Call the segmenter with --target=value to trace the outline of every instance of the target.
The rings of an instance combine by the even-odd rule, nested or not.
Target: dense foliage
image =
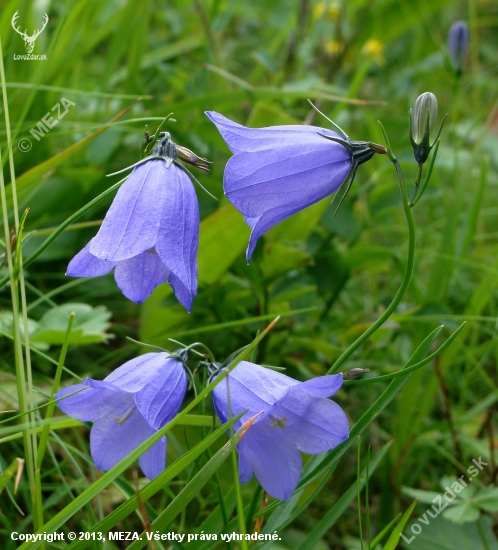
[[[488,0],[412,2],[389,0],[236,2],[232,0],[194,0],[190,2],[66,0],[49,4],[12,1],[4,4],[0,19],[3,62],[0,142],[4,189],[0,315],[0,537],[4,550],[20,547],[11,533],[65,532],[64,541],[46,543],[48,548],[128,548],[130,541],[68,541],[68,532],[110,531],[217,534],[217,540],[156,541],[150,548],[246,548],[255,542],[222,542],[220,533],[277,533],[281,540],[256,544],[271,549],[361,549],[386,529],[370,548],[383,548],[401,516],[418,497],[399,545],[416,550],[497,548],[498,468],[496,411],[498,374],[496,362],[498,127],[497,75],[498,5]],[[211,396],[201,394],[208,380],[208,369],[200,369],[182,407],[195,403],[168,432],[166,477],[148,483],[135,459],[103,477],[89,455],[89,427],[50,406],[17,416],[47,403],[57,390],[88,378],[101,380],[125,362],[151,350],[135,341],[172,351],[202,341],[214,357],[189,353],[188,364],[193,370],[200,359],[222,363],[253,342],[243,359],[283,369],[299,382],[328,374],[334,362],[341,372],[369,368],[360,380],[349,378],[333,399],[347,414],[352,438],[326,455],[303,456],[302,488],[287,502],[265,497],[256,479],[239,485],[230,445],[240,436],[216,428]],[[380,119],[401,167],[409,198],[419,170],[409,138],[409,112],[418,96],[428,90],[437,97],[439,109],[434,135],[448,112],[430,181],[420,201],[412,209],[416,230],[415,263],[409,285],[387,321],[339,364],[335,361],[389,308],[410,265],[412,237],[395,168],[386,155],[377,155],[359,168],[350,191],[338,210],[328,197],[279,223],[261,236],[248,266],[245,255],[250,229],[223,193],[223,170],[232,153],[204,111],[216,111],[249,128],[304,123],[334,130],[310,105],[308,98],[354,139],[387,144],[377,123]],[[139,305],[123,297],[112,275],[93,278],[66,278],[67,263],[94,237],[114,197],[114,190],[90,208],[85,206],[124,176],[105,177],[139,161],[145,126],[151,135],[170,112],[174,116],[162,126],[176,143],[212,161],[210,173],[188,167],[208,192],[195,185],[200,211],[198,293],[188,314],[167,283],[160,285]],[[434,500],[478,462],[475,479],[436,519],[423,516]],[[27,49],[11,24],[15,11],[20,29],[41,29],[45,10],[50,18],[32,51],[46,60],[15,59]],[[468,52],[447,50],[448,29],[459,19],[469,24]],[[421,361],[442,346],[465,320],[466,325],[445,350],[410,375],[374,380]],[[40,254],[40,247],[61,223],[64,227]],[[54,413],[51,429],[43,431],[43,418]],[[66,334],[71,312],[75,312],[72,332]],[[451,43],[466,39],[461,27]],[[56,374],[61,356],[64,365],[60,382]],[[145,537],[131,549],[149,545]],[[82,208],[82,215],[65,222]]]

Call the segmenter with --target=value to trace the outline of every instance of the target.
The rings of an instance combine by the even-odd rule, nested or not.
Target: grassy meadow
[[[195,550],[260,548],[266,550],[498,550],[498,334],[498,5],[490,0],[273,0],[111,1],[83,0],[28,1],[3,0],[0,15],[1,56],[0,148],[3,233],[0,239],[0,543],[1,549],[162,549]],[[89,449],[90,424],[65,416],[52,400],[56,391],[87,378],[102,380],[121,364],[150,350],[140,343],[172,351],[201,341],[218,362],[246,360],[283,369],[300,382],[335,372],[365,369],[358,378],[348,374],[334,400],[347,414],[351,437],[328,453],[304,455],[301,482],[291,499],[284,502],[266,495],[255,478],[245,485],[237,482],[236,435],[216,423],[206,373],[200,369],[179,413],[167,427],[167,469],[150,482],[138,467],[136,452],[104,474],[95,467]],[[68,261],[94,237],[115,195],[115,189],[94,200],[125,176],[108,176],[139,161],[145,126],[151,135],[170,112],[162,129],[177,143],[212,161],[210,173],[190,168],[207,192],[195,184],[200,210],[199,283],[191,314],[177,301],[168,283],[160,285],[141,305],[124,298],[111,275],[93,278],[65,277]],[[308,98],[353,139],[387,145],[379,120],[389,140],[391,157],[378,155],[359,167],[353,185],[340,207],[328,197],[277,224],[261,238],[248,266],[245,255],[250,229],[223,193],[223,173],[231,152],[204,111],[216,111],[249,128],[303,123],[332,128],[308,103]],[[409,137],[409,112],[418,96],[428,90],[438,98],[438,115],[433,140],[447,112],[439,143],[422,169],[424,181],[435,158],[428,185],[414,206],[408,205],[418,170]],[[447,50],[448,29],[459,19],[468,23],[470,42],[460,73],[455,70]],[[41,29],[45,12],[50,19],[35,41],[33,53],[46,59],[19,59],[26,54],[25,40],[11,25],[16,11],[18,29]],[[222,540],[221,534],[276,534],[275,540]],[[62,540],[26,540],[26,534],[62,533]],[[137,540],[110,540],[109,532],[134,532]],[[147,540],[153,534],[184,534],[183,540]],[[457,493],[454,484],[462,475],[469,486]],[[207,357],[190,353],[190,369]],[[393,154],[405,178],[400,188]],[[436,513],[438,498],[446,509]]]

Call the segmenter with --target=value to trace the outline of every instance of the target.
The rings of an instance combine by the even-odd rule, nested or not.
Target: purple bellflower
[[[201,168],[207,169],[201,159],[188,150],[173,143],[169,133],[161,133],[152,155],[136,164],[132,173],[120,188],[97,234],[69,263],[66,275],[74,277],[95,277],[107,274],[113,269],[116,282],[123,294],[132,301],[142,303],[160,283],[169,282],[179,302],[190,312],[197,289],[197,255],[199,232],[199,213],[197,197],[191,180],[184,169],[176,161],[177,157]]]
[[[347,439],[349,434],[348,422],[345,414],[337,404],[327,399],[341,387],[343,379],[342,374],[322,376],[304,382],[300,382],[278,372],[244,361],[238,364],[228,376],[213,389],[213,398],[215,411],[223,423],[229,420],[228,392],[230,396],[232,417],[248,409],[233,427],[237,430],[246,421],[255,415],[260,414],[237,447],[239,458],[239,478],[241,483],[247,483],[254,475],[267,493],[280,500],[289,500],[298,484],[302,468],[301,452],[309,454],[318,454],[328,451]]]
[[[462,73],[464,59],[469,47],[469,29],[467,23],[464,21],[456,21],[451,27],[448,36],[448,42],[447,47],[454,68],[458,75]]]
[[[384,147],[368,142],[354,142],[336,125],[332,123],[342,134],[317,127],[301,125],[277,126],[256,129],[244,127],[215,112],[209,111],[205,113],[215,125],[234,156],[229,159],[224,172],[224,190],[228,199],[241,213],[252,230],[246,256],[249,261],[259,237],[278,222],[334,193],[346,184],[346,194],[351,185],[358,166],[372,157],[375,152],[386,154]]]
[[[108,471],[177,414],[184,399],[187,388],[187,376],[182,363],[165,352],[160,353],[148,353],[127,362],[113,372],[102,381],[87,378],[78,384],[70,386],[60,391],[54,396],[58,398],[69,396],[57,403],[64,413],[81,421],[93,421],[90,437],[90,447],[93,460],[97,468],[103,471]],[[166,437],[163,436],[139,458],[138,462],[145,476],[151,480],[164,471],[166,464]]]

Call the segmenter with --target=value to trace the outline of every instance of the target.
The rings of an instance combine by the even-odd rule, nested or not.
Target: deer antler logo
[[[12,26],[15,31],[20,34],[24,41],[27,53],[31,54],[34,48],[36,40],[46,26],[48,22],[49,18],[45,12],[43,19],[43,27],[39,30],[35,30],[31,36],[27,34],[27,29],[23,32],[16,26],[16,22],[19,16],[18,11],[16,11],[11,21]]]

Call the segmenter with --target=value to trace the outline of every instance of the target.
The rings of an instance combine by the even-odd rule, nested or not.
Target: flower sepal
[[[165,161],[167,169],[174,163],[180,166],[176,161],[180,160],[205,171],[210,171],[209,164],[213,164],[208,160],[199,156],[187,148],[176,144],[172,140],[169,132],[159,132],[159,138],[155,144],[152,154],[145,157],[133,164],[116,172],[107,175],[107,177],[118,175],[152,160],[156,159]],[[150,143],[155,139],[155,135],[151,135],[146,132],[146,136],[142,146],[142,151],[146,151]]]

